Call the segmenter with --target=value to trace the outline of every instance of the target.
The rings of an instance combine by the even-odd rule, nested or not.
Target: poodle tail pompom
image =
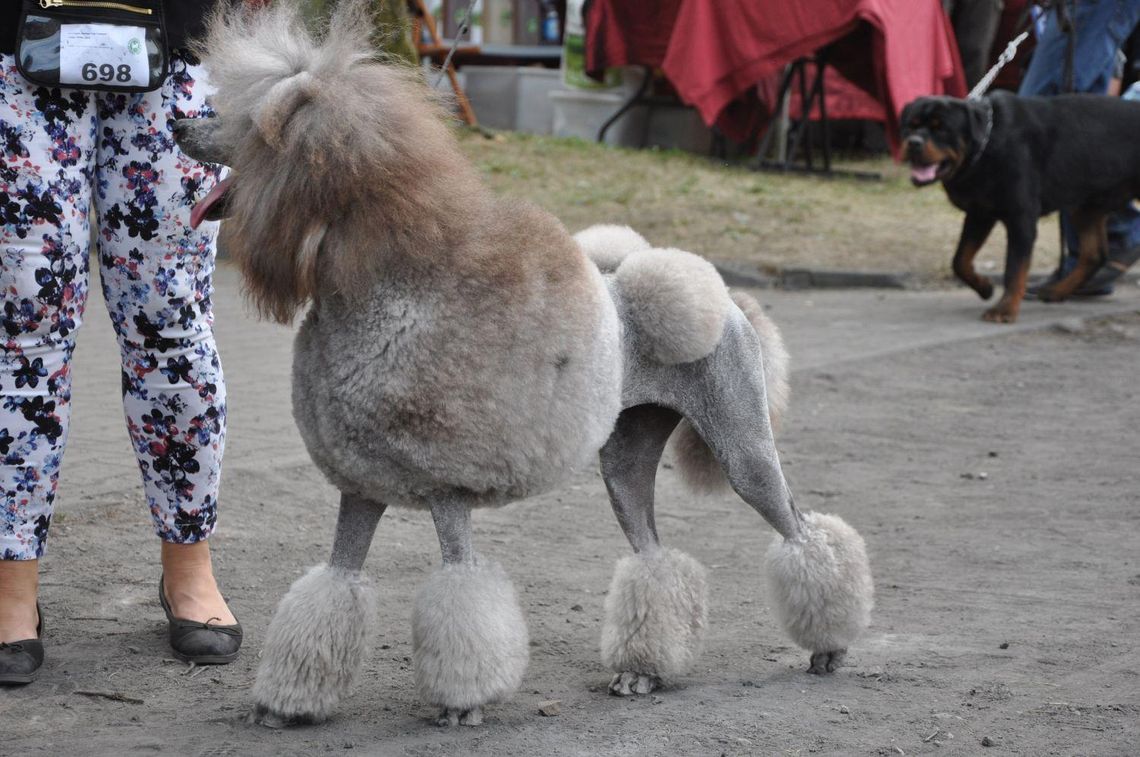
[[[641,350],[650,358],[662,364],[679,364],[695,361],[711,354],[722,337],[726,322],[733,305],[723,281],[713,265],[699,256],[676,249],[654,249],[632,252],[623,259],[614,275],[628,309],[628,318],[640,343]]]
[[[868,627],[874,602],[874,586],[864,542],[858,532],[837,516],[812,512],[803,515],[803,534],[791,539],[776,537],[767,552],[767,576],[775,612],[785,630],[798,645],[814,653],[844,651]]]
[[[779,431],[790,400],[789,368],[790,359],[779,328],[764,312],[760,303],[747,294],[739,291],[731,291],[731,298],[756,331],[761,343],[761,357],[770,421],[774,434]],[[688,421],[683,420],[671,440],[672,451],[682,478],[692,492],[700,494],[717,494],[729,488],[728,480],[722,467],[702,437]]]

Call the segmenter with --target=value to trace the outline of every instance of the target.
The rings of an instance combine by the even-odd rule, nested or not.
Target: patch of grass
[[[949,280],[951,259],[964,215],[951,205],[940,187],[913,189],[906,169],[885,157],[840,163],[840,167],[881,172],[885,180],[876,182],[763,173],[676,151],[632,150],[603,146],[583,140],[500,133],[488,138],[473,130],[460,131],[461,146],[498,193],[532,200],[557,215],[572,232],[596,223],[630,224],[655,245],[684,248],[709,257],[745,261],[769,270],[792,267],[910,272],[932,283]],[[1034,270],[1050,271],[1057,259],[1056,218],[1042,220],[1034,260]],[[1004,267],[1004,233],[1000,223],[976,261],[981,272],[1000,272]]]

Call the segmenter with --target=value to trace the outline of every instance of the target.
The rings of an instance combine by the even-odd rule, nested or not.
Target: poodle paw
[[[264,705],[257,705],[248,717],[250,723],[276,730],[296,726],[309,725],[321,722],[321,719],[313,715],[294,715],[290,716],[279,713]]]
[[[647,675],[631,672],[616,673],[609,686],[609,693],[618,696],[627,696],[648,694],[660,687],[661,681],[657,676]]]
[[[831,673],[838,669],[842,664],[846,655],[846,648],[834,651],[813,653],[810,659],[810,665],[807,671],[810,674],[821,675]]]
[[[472,727],[482,725],[483,721],[483,712],[481,707],[477,706],[468,710],[462,710],[455,708],[444,708],[437,717],[436,724],[441,727],[452,727],[460,725]]]

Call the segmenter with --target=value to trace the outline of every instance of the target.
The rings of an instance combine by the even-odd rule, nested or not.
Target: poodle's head
[[[439,215],[431,206],[441,177],[463,176],[465,169],[438,98],[425,86],[418,69],[383,61],[368,41],[372,20],[364,0],[341,1],[323,36],[310,34],[294,4],[283,1],[258,10],[220,4],[205,39],[197,47],[215,91],[209,100],[216,117],[177,121],[174,136],[185,153],[201,161],[231,166],[231,172],[194,208],[192,223],[224,219],[219,243],[242,267],[249,292],[262,313],[282,322],[290,321],[299,306],[322,289],[348,292],[363,286],[384,250],[431,247],[400,243],[416,232],[411,227]]]

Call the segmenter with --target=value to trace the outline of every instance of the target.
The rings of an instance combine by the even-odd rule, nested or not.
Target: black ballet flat
[[[37,638],[4,643],[0,643],[0,685],[21,685],[31,683],[35,678],[44,658],[44,650],[42,642],[42,613],[37,602],[37,612],[38,618],[36,632]]]
[[[159,593],[161,605],[168,620],[170,644],[176,658],[185,662],[191,662],[202,665],[217,664],[228,664],[236,659],[243,639],[243,632],[240,623],[229,625],[215,625],[208,621],[204,623],[175,617],[165,596],[164,583],[160,577]]]

